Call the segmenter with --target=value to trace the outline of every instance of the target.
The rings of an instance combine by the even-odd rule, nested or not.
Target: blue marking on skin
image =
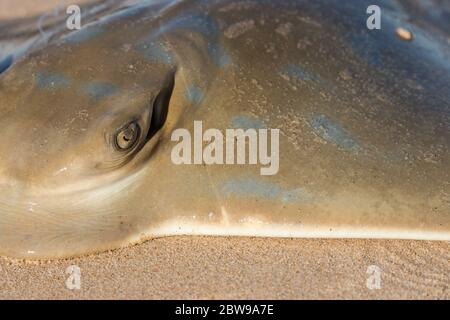
[[[186,97],[193,103],[197,104],[201,102],[204,98],[204,94],[202,89],[197,86],[191,85],[187,87],[186,92]]]
[[[267,182],[262,180],[258,180],[254,178],[236,178],[228,181],[221,186],[221,190],[224,194],[245,197],[254,197],[268,199],[278,199],[284,202],[301,202],[313,200],[313,196],[308,192],[302,188],[298,188],[290,190],[285,190],[279,186]]]
[[[13,62],[13,57],[12,55],[8,55],[7,57],[0,61],[0,74],[7,70],[12,64]]]
[[[233,117],[231,121],[233,128],[250,129],[259,129],[266,128],[265,124],[260,120],[256,118],[245,115],[240,115]]]
[[[333,143],[338,146],[350,151],[355,152],[361,151],[361,147],[357,143],[346,130],[327,116],[323,114],[314,113],[309,117],[308,122],[311,127],[316,134],[325,140]]]
[[[231,64],[231,59],[230,57],[220,45],[213,43],[210,42],[208,45],[208,51],[212,59],[217,66],[221,67],[225,67]]]
[[[148,43],[140,45],[139,49],[148,59],[156,61],[160,61],[165,63],[168,64],[172,64],[174,60],[172,53],[168,52],[164,46],[156,40],[155,41],[151,41]]]
[[[98,99],[114,94],[117,89],[115,86],[109,83],[99,82],[92,82],[83,86],[82,89],[84,92],[94,98]]]
[[[94,25],[96,26],[88,26],[79,30],[71,32],[66,36],[62,38],[62,42],[64,43],[75,44],[79,44],[90,40],[102,34],[105,30],[99,25]]]
[[[314,80],[318,80],[318,78],[307,71],[303,68],[299,66],[291,64],[282,70],[282,74],[283,73],[296,78],[300,80],[307,81]]]
[[[52,72],[42,72],[42,71],[37,73],[35,78],[36,84],[39,88],[46,89],[59,88],[66,87],[70,85],[70,80],[66,78],[63,74]]]

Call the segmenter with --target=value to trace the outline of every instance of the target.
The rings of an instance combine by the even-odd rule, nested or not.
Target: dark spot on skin
[[[186,90],[186,95],[189,100],[190,101],[195,104],[197,104],[201,102],[203,100],[204,96],[203,90],[199,87],[194,85],[190,85]]]
[[[141,45],[140,45],[139,49],[148,59],[153,60],[160,61],[167,64],[173,64],[174,60],[172,53],[168,52],[164,46],[159,42],[157,40],[155,41],[146,41]]]
[[[92,82],[83,86],[83,91],[87,94],[94,98],[98,99],[114,94],[117,89],[113,84],[106,83],[102,82]]]
[[[315,133],[323,139],[332,143],[349,151],[357,152],[361,151],[361,147],[358,144],[352,137],[348,131],[344,129],[341,125],[327,116],[323,114],[318,113],[314,113],[310,115],[308,121],[309,125],[310,125]]]
[[[38,72],[36,76],[36,82],[37,86],[43,89],[48,89],[66,87],[70,85],[70,81],[62,74],[53,72]]]
[[[246,130],[249,129],[259,129],[266,128],[265,124],[260,120],[254,117],[253,117],[246,115],[239,115],[232,118],[231,122],[233,127],[236,128],[241,128]]]
[[[313,195],[301,187],[293,189],[285,189],[280,186],[273,184],[263,180],[244,177],[242,178],[227,180],[221,187],[221,191],[227,196],[233,195],[237,196],[246,197],[270,199],[278,199],[284,202],[298,202],[309,201],[313,199]]]

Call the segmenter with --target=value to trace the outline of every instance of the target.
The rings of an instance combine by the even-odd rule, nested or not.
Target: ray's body
[[[0,253],[16,257],[39,258],[58,257],[115,248],[155,236],[181,234],[272,236],[450,239],[449,187],[450,157],[450,83],[449,46],[443,38],[407,21],[408,15],[390,2],[382,2],[382,30],[367,30],[366,1],[281,1],[183,1],[128,8],[60,38],[16,62],[0,77],[0,189]],[[175,165],[171,159],[173,129],[184,128],[193,133],[194,121],[202,121],[204,128],[280,129],[279,170],[275,175],[262,176],[257,165]],[[113,146],[116,132],[131,122],[139,123],[139,141],[129,150],[118,150]],[[413,32],[414,41],[403,41],[394,31],[400,26]]]

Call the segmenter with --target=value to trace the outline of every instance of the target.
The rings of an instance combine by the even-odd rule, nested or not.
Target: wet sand
[[[0,258],[0,299],[164,299],[168,298],[177,299],[315,299],[382,299],[450,299],[450,293],[450,246],[448,242],[382,240],[280,239],[228,237],[169,237],[147,241],[140,245],[81,258],[41,263],[26,263]],[[19,17],[48,10],[58,4],[74,2],[62,0],[0,0],[0,19]],[[79,290],[66,288],[66,268],[76,264],[80,269],[81,286]],[[380,289],[368,289],[367,280],[370,276],[367,272],[369,265],[376,265],[381,271]]]

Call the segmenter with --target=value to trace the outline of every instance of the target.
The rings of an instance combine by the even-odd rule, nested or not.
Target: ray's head
[[[144,59],[141,55],[113,48],[114,43],[107,46],[90,42],[86,44],[57,44],[52,48],[37,52],[14,65],[0,77],[0,168],[1,185],[17,186],[32,193],[62,191],[73,191],[93,188],[112,179],[119,179],[142,166],[148,159],[157,142],[158,130],[164,125],[174,84],[174,66]]]
[[[41,49],[36,48],[23,57],[0,65],[0,255],[31,258],[63,257],[76,254],[105,250],[140,240],[150,226],[162,221],[170,200],[164,195],[172,195],[174,186],[179,177],[170,160],[170,134],[198,110],[199,104],[205,99],[211,77],[227,60],[218,48],[210,44],[208,19],[201,18],[205,27],[197,28],[198,18],[179,18],[176,12],[170,17],[132,9],[98,20],[64,36],[53,39]]]

